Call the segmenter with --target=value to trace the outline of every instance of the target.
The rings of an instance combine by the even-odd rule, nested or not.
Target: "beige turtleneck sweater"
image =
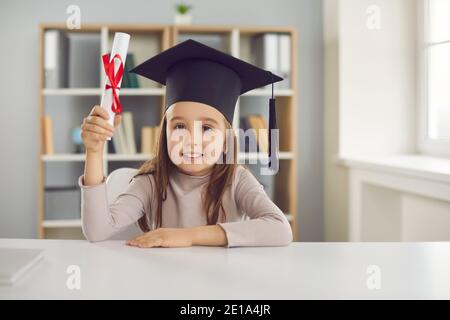
[[[218,223],[225,231],[228,242],[228,247],[247,246],[281,246],[288,245],[292,240],[292,229],[285,215],[269,198],[261,185],[247,168],[238,165],[231,187],[224,193],[223,206],[226,213],[226,220]],[[83,233],[89,241],[100,241],[105,240],[132,224],[145,215],[149,226],[152,226],[153,214],[156,210],[156,201],[153,190],[154,182],[153,175],[145,174],[134,178],[123,193],[119,195],[113,203],[108,205],[105,176],[101,184],[89,186],[84,185],[83,175],[79,176],[78,183],[81,189],[81,213]],[[162,215],[162,228],[187,228],[206,224],[206,214],[203,209],[201,199],[202,188],[209,179],[210,174],[199,176],[191,176],[177,170],[171,175],[167,193],[167,199],[163,202]]]

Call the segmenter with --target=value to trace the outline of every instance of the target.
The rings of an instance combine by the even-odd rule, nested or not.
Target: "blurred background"
[[[125,66],[127,70],[175,44],[191,38],[281,75],[286,80],[276,85],[278,124],[280,128],[280,172],[275,176],[260,175],[259,159],[266,153],[266,145],[259,140],[252,149],[250,141],[259,139],[256,135],[240,140],[239,159],[251,169],[268,194],[289,218],[297,241],[450,241],[450,21],[450,0],[262,0],[118,1],[17,1],[0,2],[1,69],[0,88],[3,120],[0,129],[0,238],[81,238],[79,177],[84,171],[84,151],[80,141],[80,124],[93,105],[100,103],[104,78],[100,56],[110,51],[115,32],[122,31],[132,35]],[[105,146],[104,169],[105,176],[122,167],[138,168],[141,163],[151,157],[164,103],[164,89],[151,80],[125,75],[120,94],[125,114],[119,135]],[[264,129],[267,125],[267,103],[271,88],[261,88],[240,98],[233,125],[245,129]]]

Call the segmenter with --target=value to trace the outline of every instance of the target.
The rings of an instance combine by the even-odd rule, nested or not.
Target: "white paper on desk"
[[[110,55],[110,61],[117,54],[121,55],[120,56],[124,67],[125,63],[130,39],[130,35],[125,33],[120,32],[116,32],[114,38],[112,47]],[[106,85],[111,85],[109,80],[105,75],[106,79],[101,101],[101,107],[106,109],[109,115],[109,119],[108,120],[109,124],[114,125],[114,118],[115,114],[111,109],[113,98],[112,89],[106,90]],[[118,59],[114,59],[114,73],[115,75],[120,65],[120,61]],[[123,77],[122,78],[117,85],[120,87]],[[118,97],[120,90],[116,90]],[[109,136],[106,140],[112,140]]]
[[[0,285],[12,285],[25,275],[35,264],[43,258],[43,250],[39,249],[13,248],[0,248]]]

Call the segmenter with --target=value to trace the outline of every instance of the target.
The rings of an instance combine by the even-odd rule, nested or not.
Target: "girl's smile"
[[[201,153],[182,153],[183,161],[185,163],[190,164],[194,163],[194,161],[198,160],[203,158],[203,154]]]

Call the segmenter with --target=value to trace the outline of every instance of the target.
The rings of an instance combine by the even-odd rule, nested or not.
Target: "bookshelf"
[[[99,104],[101,97],[104,78],[101,66],[100,55],[109,51],[115,31],[121,31],[131,34],[129,51],[134,53],[135,65],[164,50],[189,38],[202,42],[246,61],[256,64],[252,52],[254,44],[253,39],[259,35],[269,33],[288,35],[290,39],[290,82],[288,87],[279,87],[275,83],[275,95],[277,99],[277,121],[280,132],[280,165],[278,174],[274,176],[259,176],[257,161],[268,156],[261,152],[247,152],[240,150],[238,154],[238,161],[247,165],[265,187],[268,194],[287,216],[291,224],[296,239],[297,188],[296,181],[296,162],[298,155],[296,148],[297,91],[296,86],[297,71],[296,58],[296,30],[291,28],[191,25],[104,24],[83,25],[82,30],[67,30],[64,24],[46,23],[40,25],[39,36],[39,91],[38,95],[39,121],[38,190],[38,238],[82,238],[79,204],[79,192],[76,179],[82,174],[84,166],[84,153],[74,153],[71,144],[69,130],[75,126],[79,126],[94,104]],[[72,80],[64,87],[46,87],[45,35],[47,30],[57,30],[64,33],[70,39],[69,52],[78,52],[73,46],[83,40],[92,47],[83,50],[90,52],[98,51],[98,60],[86,72],[92,74],[87,86],[79,86],[80,80]],[[147,125],[158,126],[164,111],[165,89],[153,81],[139,77],[140,88],[121,88],[120,93],[121,101],[125,109],[133,114],[137,147],[140,151],[140,128]],[[238,101],[233,124],[235,128],[239,127],[241,118],[256,113],[266,113],[264,119],[268,119],[268,99],[271,94],[270,86],[245,93]],[[105,175],[120,167],[138,167],[152,156],[148,154],[124,154],[110,153],[112,141],[105,145],[103,166]],[[52,119],[53,132],[59,132],[54,137],[54,154],[45,154],[43,120],[46,115],[50,115]],[[57,211],[57,200],[66,198],[63,211]],[[78,71],[78,66],[71,60],[68,67]],[[58,192],[72,193],[72,198],[61,196]]]

